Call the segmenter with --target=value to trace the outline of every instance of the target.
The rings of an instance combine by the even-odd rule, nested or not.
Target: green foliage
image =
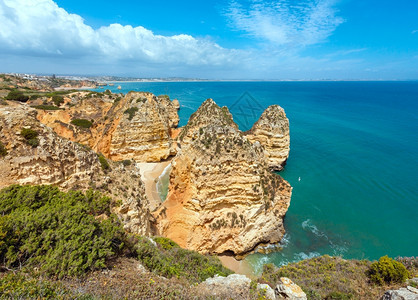
[[[20,133],[25,139],[27,144],[35,148],[39,145],[38,132],[28,128],[22,128]]]
[[[75,119],[71,121],[71,124],[84,128],[88,129],[89,128],[94,124],[90,121],[86,119]]]
[[[58,283],[53,283],[46,280],[38,280],[33,278],[29,278],[20,274],[8,273],[10,274],[0,277],[0,299],[92,299],[92,297],[85,295],[76,295]]]
[[[135,114],[139,109],[136,107],[132,107],[124,111],[124,114],[128,114],[129,115],[128,118],[130,120],[132,120]]]
[[[122,163],[124,166],[128,166],[132,164],[132,160],[123,160]]]
[[[101,154],[99,154],[98,157],[99,161],[101,165],[102,169],[103,170],[105,171],[110,169],[110,166],[108,162],[105,157]]]
[[[29,99],[29,97],[23,94],[23,92],[17,90],[13,90],[9,92],[5,99],[8,100],[13,100],[23,102],[27,102]]]
[[[155,273],[169,278],[174,277],[182,277],[193,283],[201,282],[217,274],[225,277],[233,272],[223,267],[221,263],[217,257],[208,256],[204,256],[196,252],[180,248],[176,243],[165,238],[156,238],[153,240],[157,243],[157,247],[149,240],[146,238],[141,238],[135,247],[139,258],[146,268]]]
[[[383,256],[376,262],[372,263],[368,272],[371,281],[381,285],[385,283],[390,283],[394,282],[399,283],[403,283],[410,275],[408,271],[403,264],[387,256]]]
[[[110,95],[113,93],[108,89],[107,88],[104,92],[105,95]]]
[[[58,106],[59,106],[64,103],[64,98],[62,96],[58,95],[56,95],[56,94],[52,96],[52,100],[55,105]]]
[[[0,140],[0,157],[2,157],[6,156],[8,152],[6,148],[2,142]]]
[[[61,108],[51,105],[38,105],[34,106],[31,106],[37,109],[46,110],[62,110]]]
[[[36,100],[42,96],[40,95],[34,94],[30,96],[30,100]]]
[[[366,273],[371,263],[369,261],[345,260],[339,257],[332,257],[326,255],[286,265],[278,268],[271,264],[264,265],[261,279],[273,286],[277,284],[281,277],[288,277],[303,289],[307,295],[308,299],[352,299],[346,297],[351,297],[354,299],[377,299],[381,291],[372,288],[366,275]]]
[[[89,191],[85,193],[73,191],[66,193],[60,192],[57,187],[47,186],[20,186],[14,185],[0,191],[0,260],[7,268],[16,268],[21,266],[38,267],[40,271],[52,276],[62,277],[83,275],[88,270],[106,267],[106,260],[120,251],[124,245],[124,233],[116,217],[110,215],[110,198],[104,197],[98,192]],[[94,217],[105,213],[111,217],[101,222]]]

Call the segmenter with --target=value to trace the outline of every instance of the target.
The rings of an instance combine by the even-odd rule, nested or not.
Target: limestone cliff
[[[152,93],[132,92],[123,97],[115,94],[90,93],[80,92],[69,95],[65,102],[71,104],[62,106],[64,110],[56,111],[40,111],[38,117],[41,122],[52,128],[60,135],[77,142],[87,145],[97,152],[102,153],[107,157],[115,161],[130,159],[140,162],[156,162],[166,159],[175,153],[171,131],[178,125],[179,119],[177,112],[178,108],[178,101],[171,101],[166,97],[155,97]],[[84,119],[92,122],[91,128],[83,128],[70,123],[76,119]]]
[[[289,155],[290,146],[289,123],[284,110],[279,105],[272,105],[265,110],[258,121],[253,126],[249,131],[245,133],[247,138],[252,142],[258,141],[265,150],[265,154],[268,159],[269,168],[275,171],[280,171],[286,163]]]
[[[222,127],[228,126],[238,130],[238,126],[233,120],[233,116],[229,111],[227,107],[220,107],[211,99],[207,99],[198,109],[198,110],[191,115],[187,124],[182,130],[179,135],[179,139],[181,143],[181,145],[185,145],[197,138],[200,129],[206,126],[211,125]]]
[[[284,233],[283,218],[289,206],[291,193],[291,186],[279,176],[269,172],[268,165],[262,146],[258,142],[252,143],[239,131],[230,114],[226,108],[221,108],[212,100],[208,98],[190,119],[180,136],[182,140],[181,149],[172,163],[168,196],[162,207],[154,214],[157,220],[156,227],[159,233],[174,240],[183,247],[205,253],[217,253],[232,252],[237,255],[250,251],[260,243],[274,243],[280,241]]]
[[[116,200],[120,200],[115,211],[123,222],[126,230],[145,235],[150,233],[148,201],[144,195],[144,187],[140,177],[139,169],[134,166],[125,166],[121,163],[108,162],[108,166],[102,165],[96,153],[84,146],[70,141],[57,135],[52,129],[39,122],[36,117],[37,111],[25,105],[9,102],[9,105],[0,107],[0,140],[8,152],[5,156],[0,157],[0,188],[15,184],[50,184],[58,186],[64,190],[76,189],[85,190],[91,188],[99,190],[111,196]]]

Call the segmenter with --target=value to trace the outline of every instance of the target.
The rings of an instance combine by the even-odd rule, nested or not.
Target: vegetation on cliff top
[[[95,275],[94,270],[117,267],[115,260],[121,259],[126,261],[135,257],[150,271],[150,284],[155,283],[155,274],[178,280],[185,286],[202,281],[217,274],[226,275],[232,272],[223,267],[216,257],[203,256],[195,252],[183,249],[169,239],[158,237],[152,239],[126,233],[117,218],[111,211],[112,200],[98,192],[90,190],[84,193],[79,191],[62,192],[55,186],[23,186],[13,185],[0,191],[0,269],[18,271],[14,275],[0,274],[0,292],[11,297],[34,298],[55,298],[60,294],[71,299],[74,292],[53,283],[56,279],[83,278]],[[149,287],[139,286],[136,291],[150,293],[160,296],[169,295],[167,291],[150,291]],[[183,293],[175,290],[177,297]]]
[[[383,263],[373,262],[366,260],[345,260],[339,257],[331,257],[327,255],[289,264],[278,268],[271,264],[264,265],[263,271],[260,282],[267,283],[273,287],[278,283],[280,277],[288,277],[302,288],[310,299],[377,299],[387,290],[393,288],[399,288],[402,283],[408,277],[402,277],[402,280],[387,280],[376,285],[374,278],[369,275],[374,274],[379,274],[386,273],[389,264],[396,265],[402,275],[407,273],[405,266],[401,263],[387,257],[387,256],[380,259]],[[410,265],[410,273],[416,273],[418,269],[418,259],[415,258]],[[388,275],[393,279],[400,279],[396,271]]]
[[[73,119],[71,122],[71,124],[75,125],[79,127],[87,129],[91,127],[93,124],[92,122],[86,119]]]

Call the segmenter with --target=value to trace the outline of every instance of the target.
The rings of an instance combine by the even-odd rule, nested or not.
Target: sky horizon
[[[173,77],[234,80],[418,80],[418,1],[401,0],[395,1],[357,0],[278,0],[274,1],[248,0],[215,0],[203,3],[188,0],[168,1],[133,1],[121,0],[117,2],[68,0],[0,0],[0,72],[97,76],[113,76],[147,78],[164,78]]]

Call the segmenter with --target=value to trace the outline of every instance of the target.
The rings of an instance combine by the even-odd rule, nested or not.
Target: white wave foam
[[[301,252],[300,253],[296,253],[294,256],[295,261],[298,261],[312,258],[320,256],[320,253],[316,252],[311,252],[307,253]]]
[[[319,231],[317,227],[313,224],[312,224],[310,219],[308,219],[302,222],[302,228],[306,230],[309,230],[317,236],[320,237],[325,237],[328,241],[328,238],[324,232]]]

